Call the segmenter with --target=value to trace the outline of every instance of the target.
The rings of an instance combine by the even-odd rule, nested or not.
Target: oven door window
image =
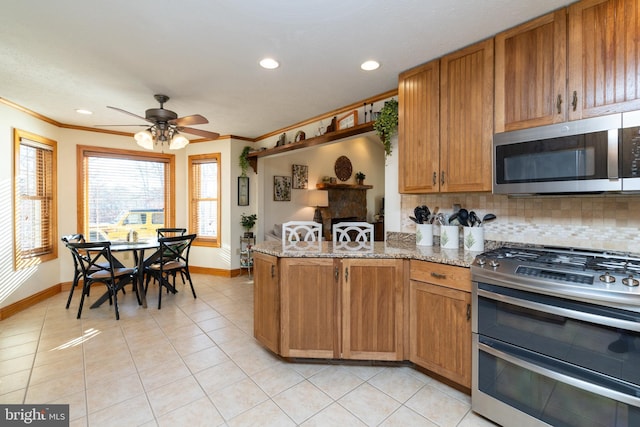
[[[614,378],[619,378],[640,387],[640,333],[632,330],[599,324],[573,318],[572,313],[579,312],[601,318],[613,319],[633,325],[637,328],[640,323],[640,313],[631,312],[506,288],[480,283],[478,301],[478,334],[484,336],[610,376]],[[550,308],[549,312],[528,308],[518,305],[520,301]],[[479,295],[500,294],[499,300]]]
[[[603,131],[585,134],[538,140],[496,146],[496,183],[501,184],[536,182],[543,182],[604,179],[608,179],[608,131]]]
[[[509,353],[500,351],[494,354],[482,350],[482,343],[478,355],[478,369],[479,373],[478,386],[480,391],[550,425],[557,426],[604,426],[631,427],[640,425],[640,409],[633,405],[575,386],[554,378],[553,373],[549,376],[527,369],[517,361],[512,363],[499,355]],[[490,342],[489,350],[494,351]]]

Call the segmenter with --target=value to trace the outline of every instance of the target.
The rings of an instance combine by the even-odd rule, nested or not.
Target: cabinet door
[[[254,253],[254,337],[261,343],[269,349],[276,353],[279,353],[280,328],[280,300],[278,272],[278,258],[260,253]]]
[[[399,193],[426,193],[439,192],[439,61],[436,60],[402,73],[399,77],[398,99],[399,105],[398,149],[399,161]]]
[[[343,259],[342,265],[342,359],[387,360],[403,360],[403,261],[391,259]]]
[[[471,297],[470,293],[445,287],[411,280],[410,288],[410,360],[418,365],[423,367],[466,387],[471,387]]]
[[[566,67],[566,9],[561,9],[496,35],[495,40],[495,132],[502,132],[566,121],[570,100],[567,100],[566,91],[567,72]],[[558,97],[560,97],[560,109],[558,109]]]
[[[569,111],[570,120],[640,109],[640,48],[638,40],[640,36],[640,5],[639,1],[619,0],[585,0],[569,6],[569,89],[571,97],[575,91],[576,106]]]
[[[338,327],[339,323],[338,296],[338,274],[334,268],[333,259],[325,258],[282,258],[281,263],[281,355],[287,357],[338,358],[339,354]]]
[[[492,38],[446,56],[441,59],[440,81],[441,85],[440,132],[440,192],[452,192],[490,191],[492,187],[492,163],[491,157],[493,130],[494,43]]]

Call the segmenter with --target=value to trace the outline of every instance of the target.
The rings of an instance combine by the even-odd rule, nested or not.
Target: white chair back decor
[[[322,225],[313,221],[290,221],[282,224],[282,245],[284,250],[316,250],[320,251],[322,247]]]
[[[373,225],[366,222],[341,222],[333,225],[333,248],[336,250],[344,250],[373,251],[374,229]]]

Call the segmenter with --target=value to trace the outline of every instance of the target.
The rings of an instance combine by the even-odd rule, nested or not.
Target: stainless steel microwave
[[[493,192],[499,194],[589,193],[635,191],[640,191],[640,111],[635,111],[539,127],[495,134],[493,145]]]

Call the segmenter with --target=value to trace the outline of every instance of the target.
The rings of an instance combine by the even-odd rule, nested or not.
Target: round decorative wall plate
[[[346,181],[351,177],[352,173],[352,166],[351,162],[347,156],[341,156],[336,160],[334,168],[337,178],[341,181]]]

